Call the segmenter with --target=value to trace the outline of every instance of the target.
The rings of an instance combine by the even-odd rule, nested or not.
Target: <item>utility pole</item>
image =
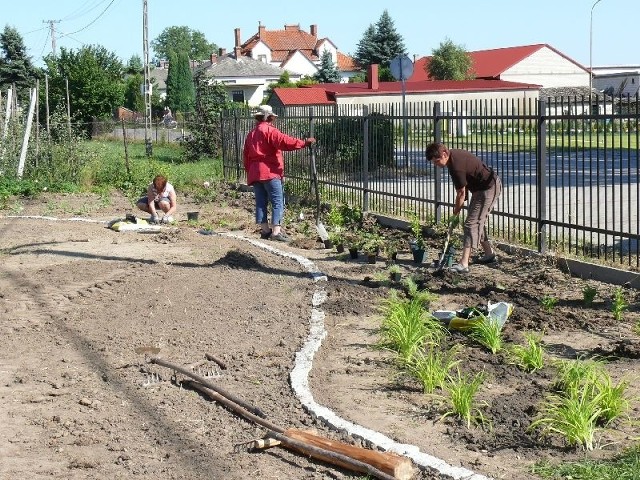
[[[52,46],[52,52],[54,57],[56,57],[56,36],[55,25],[56,23],[60,23],[60,20],[43,20],[43,23],[48,23],[49,25],[51,38]]]
[[[152,153],[151,130],[152,126],[151,119],[152,115],[151,100],[151,84],[150,77],[149,54],[148,29],[148,15],[147,0],[143,0],[143,52],[144,74],[144,93],[145,113],[145,139],[146,155],[151,157]]]

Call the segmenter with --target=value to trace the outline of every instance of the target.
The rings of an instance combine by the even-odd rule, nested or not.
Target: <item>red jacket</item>
[[[259,181],[266,181],[275,178],[283,178],[284,172],[284,163],[282,151],[290,151],[304,148],[305,144],[304,140],[291,137],[281,132],[269,122],[263,121],[256,125],[254,129],[249,132],[245,140],[243,154],[243,161],[247,176],[247,181],[249,185]]]

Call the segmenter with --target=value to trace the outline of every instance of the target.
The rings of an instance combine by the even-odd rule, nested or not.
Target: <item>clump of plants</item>
[[[540,303],[542,307],[547,313],[551,313],[556,306],[559,300],[555,297],[550,295],[545,295],[541,298]]]
[[[614,385],[602,361],[577,359],[572,361],[562,361],[557,364],[558,375],[554,385],[557,391],[547,396],[540,409],[540,413],[529,428],[534,429],[539,428],[542,435],[559,435],[571,446],[580,447],[586,450],[592,450],[595,446],[597,432],[618,418],[627,414],[629,403],[625,396],[626,381]]]
[[[612,297],[612,302],[611,309],[613,316],[616,321],[622,321],[624,314],[624,312],[628,310],[629,306],[625,298],[624,293],[622,287],[617,287],[614,291]]]
[[[597,289],[588,285],[584,287],[582,291],[583,295],[583,304],[587,307],[588,307],[592,306],[594,301],[597,294]]]
[[[525,336],[525,345],[514,345],[508,350],[511,358],[511,362],[517,365],[518,367],[527,372],[533,372],[542,369],[544,366],[544,349],[542,345],[541,336],[533,333],[527,333]]]
[[[455,347],[446,352],[444,352],[434,345],[429,345],[426,350],[416,353],[406,367],[406,369],[410,375],[419,381],[422,386],[424,393],[430,394],[434,392],[436,388],[443,388],[451,370],[461,362],[456,358],[457,350]]]
[[[453,414],[466,423],[468,429],[472,423],[486,423],[487,420],[475,401],[475,397],[485,378],[484,372],[480,372],[475,375],[462,375],[458,367],[456,377],[449,376],[445,384],[444,389],[447,395],[450,408],[443,416],[442,419]]]
[[[413,237],[412,244],[413,248],[420,250],[424,250],[425,246],[425,241],[424,241],[422,225],[418,216],[414,211],[410,218],[410,229]]]
[[[474,317],[470,323],[470,331],[469,336],[475,341],[486,347],[494,354],[495,354],[501,350],[503,345],[502,328],[498,321],[486,316],[479,312],[477,312],[477,317]]]
[[[416,282],[412,277],[408,277],[404,282],[404,286],[408,297],[417,301],[422,304],[424,308],[428,308],[432,302],[436,300],[439,297],[435,294],[426,289],[421,290]]]

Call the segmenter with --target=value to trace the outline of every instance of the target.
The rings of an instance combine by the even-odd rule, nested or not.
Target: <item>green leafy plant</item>
[[[446,333],[444,327],[425,310],[420,302],[413,300],[400,299],[395,292],[382,305],[383,320],[380,332],[381,339],[379,345],[398,353],[401,363],[406,364],[410,361],[416,352],[428,344],[439,343]]]
[[[342,210],[339,206],[332,205],[327,214],[327,221],[328,225],[336,230],[340,229],[345,226],[345,218]]]
[[[540,429],[541,435],[546,436],[553,434],[558,434],[564,438],[569,446],[579,446],[587,450],[592,450],[594,446],[595,435],[598,430],[597,421],[603,412],[598,400],[592,393],[593,389],[591,385],[583,385],[579,388],[572,390],[565,395],[561,394],[550,394],[541,407],[540,414],[529,426],[529,430]]]
[[[425,393],[433,393],[436,388],[442,388],[451,370],[460,363],[460,360],[455,358],[458,350],[455,347],[445,353],[435,346],[428,346],[425,351],[416,353],[406,367],[411,376],[417,379],[422,386]]]
[[[478,372],[475,376],[462,375],[458,367],[456,377],[449,376],[444,386],[451,408],[444,414],[442,418],[452,415],[455,415],[466,423],[468,429],[472,423],[484,423],[487,421],[482,412],[475,404],[475,397],[485,378],[484,372]]]
[[[558,302],[557,298],[550,295],[544,295],[540,301],[540,302],[544,310],[549,313],[553,311]]]
[[[569,392],[580,389],[584,384],[595,384],[597,380],[604,371],[604,365],[603,361],[596,359],[583,359],[579,358],[574,360],[560,360],[554,364],[558,372],[555,380],[553,386],[556,390],[564,392]]]
[[[626,301],[622,287],[617,287],[613,292],[611,309],[613,316],[615,320],[619,321],[623,319],[624,312],[628,310],[629,305]]]
[[[610,423],[614,420],[626,414],[630,407],[629,402],[625,396],[625,392],[628,386],[627,382],[622,381],[615,386],[608,374],[602,374],[598,379],[595,386],[597,392],[596,394],[599,405],[602,411],[599,421],[606,425]]]
[[[582,291],[583,295],[583,304],[588,307],[592,305],[597,294],[597,290],[593,287],[589,286],[585,286]]]
[[[413,278],[409,277],[405,279],[404,283],[405,289],[406,287],[408,297],[417,301],[421,304],[426,308],[428,308],[430,304],[439,297],[426,289],[422,290],[419,289],[418,285]]]
[[[531,373],[544,367],[544,349],[541,343],[541,336],[531,333],[527,333],[525,336],[526,345],[515,345],[510,348],[509,352],[513,363],[514,363],[523,370]]]
[[[487,348],[494,354],[501,350],[503,341],[502,334],[502,330],[500,325],[496,320],[489,318],[482,314],[478,313],[479,318],[471,323],[469,337]]]
[[[597,460],[586,458],[577,462],[565,462],[562,464],[552,464],[547,461],[537,463],[531,468],[531,472],[544,478],[557,479],[596,480],[609,480],[613,479],[626,480],[635,479],[640,469],[640,445],[626,450],[610,459],[605,459]]]
[[[425,248],[425,242],[423,236],[423,232],[421,223],[417,213],[414,212],[410,218],[410,227],[414,240],[416,247],[421,250]]]

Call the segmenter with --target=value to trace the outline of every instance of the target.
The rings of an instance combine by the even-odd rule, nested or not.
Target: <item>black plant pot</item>
[[[357,259],[358,257],[358,250],[359,249],[351,247],[353,248],[349,248],[349,252],[351,260],[352,259]]]
[[[367,263],[371,264],[375,264],[376,263],[377,255],[374,253],[368,253],[367,256]]]
[[[418,249],[418,248],[412,251],[413,259],[414,263],[419,264],[426,262],[427,258],[426,250],[424,249]]]
[[[401,273],[399,272],[393,272],[395,273],[390,273],[390,279],[395,282],[399,282],[401,279]]]
[[[336,244],[336,249],[337,253],[343,253],[345,249],[344,246],[345,245],[341,243],[337,245]]]
[[[333,248],[333,242],[329,239],[325,239],[327,240],[323,240],[324,247],[325,249],[329,249]]]

